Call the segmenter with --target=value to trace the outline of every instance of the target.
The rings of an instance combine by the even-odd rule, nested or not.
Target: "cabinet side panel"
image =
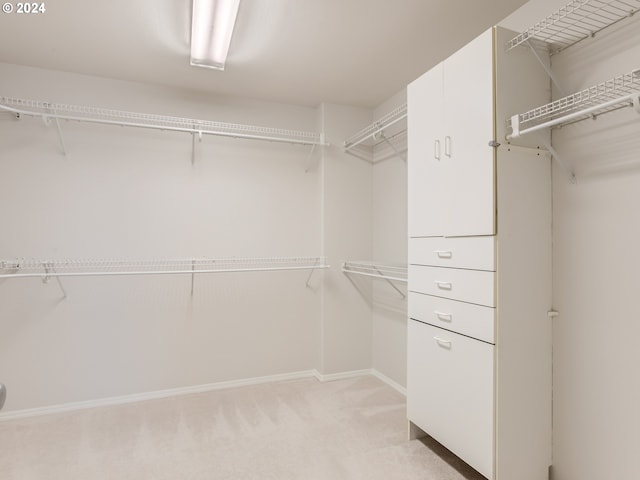
[[[551,321],[546,314],[551,307],[551,177],[549,156],[535,151],[501,146],[497,155],[498,209],[497,270],[496,410],[497,416],[496,445],[496,480],[546,480],[551,459],[551,390],[552,380]]]

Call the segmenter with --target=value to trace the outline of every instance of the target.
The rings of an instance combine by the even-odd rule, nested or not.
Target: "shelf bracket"
[[[310,284],[309,283],[312,277],[312,276],[316,269],[320,261],[320,258],[317,258],[314,263],[313,267],[312,267],[310,272],[307,278],[305,285],[307,288],[311,288]]]
[[[538,135],[539,140],[542,144],[552,156],[552,157],[565,172],[569,175],[570,181],[572,184],[576,184],[577,180],[574,172],[557,152],[552,146],[551,144],[544,135]]]
[[[60,278],[56,274],[55,268],[52,265],[44,263],[43,266],[45,271],[45,275],[42,279],[42,282],[46,284],[49,283],[50,278],[49,273],[52,272],[55,279],[56,279],[57,283],[63,294],[63,298],[67,299],[67,293],[61,282]]]
[[[305,172],[306,174],[310,171],[313,161],[313,155],[315,151],[316,145],[317,144],[313,144],[307,157]]]
[[[372,267],[380,274],[381,278],[382,278],[395,290],[400,294],[403,299],[407,297],[406,296],[390,279],[386,278],[382,272],[376,267]]]
[[[383,140],[393,151],[396,156],[406,163],[407,159],[403,156],[386,136],[383,130],[382,130],[372,136],[375,139],[379,138]]]
[[[56,129],[61,146],[62,152],[65,157],[67,153],[65,144],[64,139],[60,125],[59,119],[56,115],[55,109],[50,109],[56,126]],[[43,115],[43,120],[47,126],[50,124],[50,119],[44,117]]]
[[[637,94],[633,96],[632,101],[634,110],[639,114],[640,114],[640,92],[637,93]]]
[[[536,49],[531,39],[527,39],[526,42],[527,45],[530,49],[534,56],[538,61],[547,74],[558,91],[560,96],[565,96],[564,90],[557,79],[549,64],[547,64]]]
[[[198,143],[202,143],[202,132],[203,131],[199,130],[193,132],[192,137],[192,150],[191,161],[192,165],[195,165],[196,157],[196,138],[198,139]],[[196,126],[194,124],[194,129],[195,131]]]
[[[194,294],[195,270],[195,260],[192,259],[191,262],[191,287],[190,294],[192,298]]]

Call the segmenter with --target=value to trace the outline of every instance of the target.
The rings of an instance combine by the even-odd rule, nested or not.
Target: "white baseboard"
[[[164,398],[174,396],[197,393],[274,382],[313,377],[317,377],[318,372],[314,370],[296,372],[214,383],[191,386],[113,397],[78,402],[74,402],[50,406],[12,411],[0,414],[0,422],[8,420],[60,413],[106,406],[111,406]]]
[[[244,386],[314,377],[322,382],[352,378],[360,376],[372,375],[379,379],[402,394],[406,396],[406,389],[388,377],[374,369],[366,369],[328,374],[321,374],[316,370],[309,370],[229,381],[170,389],[85,401],[68,403],[50,406],[12,411],[0,414],[0,422],[17,419],[68,412],[99,407],[119,405],[174,396],[198,393]]]
[[[406,391],[406,387],[404,387],[387,376],[375,369],[371,369],[371,374],[388,385],[393,388],[401,394],[406,397],[407,392]]]
[[[320,382],[332,381],[351,378],[368,375],[371,375],[372,373],[371,369],[365,369],[361,370],[341,372],[330,374],[322,374],[316,370],[315,372],[315,376]]]
[[[350,371],[323,375],[316,371],[315,374],[316,378],[320,381],[331,381],[351,378],[360,376],[371,375],[377,378],[400,393],[401,394],[406,397],[406,388],[401,385],[382,373],[375,369],[364,369],[362,370]]]

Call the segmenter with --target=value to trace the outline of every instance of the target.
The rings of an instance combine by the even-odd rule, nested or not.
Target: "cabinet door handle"
[[[438,319],[444,321],[451,322],[452,320],[452,314],[450,313],[445,313],[437,311],[434,311],[435,314]]]
[[[433,336],[434,339],[438,344],[439,345],[445,348],[450,349],[452,345],[452,342],[448,340],[443,339],[437,336]]]
[[[446,259],[452,258],[452,251],[436,250],[435,252],[438,257],[441,258],[448,258]]]
[[[436,139],[434,143],[434,157],[436,160],[440,160],[440,154],[441,156],[440,147],[440,140]]]
[[[450,136],[446,136],[445,139],[445,156],[449,157],[450,159],[451,155],[451,138]]]
[[[452,284],[451,282],[447,282],[435,281],[436,286],[440,289],[447,290],[451,290],[452,288]]]

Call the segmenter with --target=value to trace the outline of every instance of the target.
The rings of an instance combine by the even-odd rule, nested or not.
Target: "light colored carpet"
[[[0,422],[0,480],[130,480],[294,479],[298,480],[377,479],[479,480],[484,478],[432,440],[408,441],[404,397],[375,377],[365,376],[329,382],[306,379],[230,389],[117,406],[97,408],[67,413]]]

